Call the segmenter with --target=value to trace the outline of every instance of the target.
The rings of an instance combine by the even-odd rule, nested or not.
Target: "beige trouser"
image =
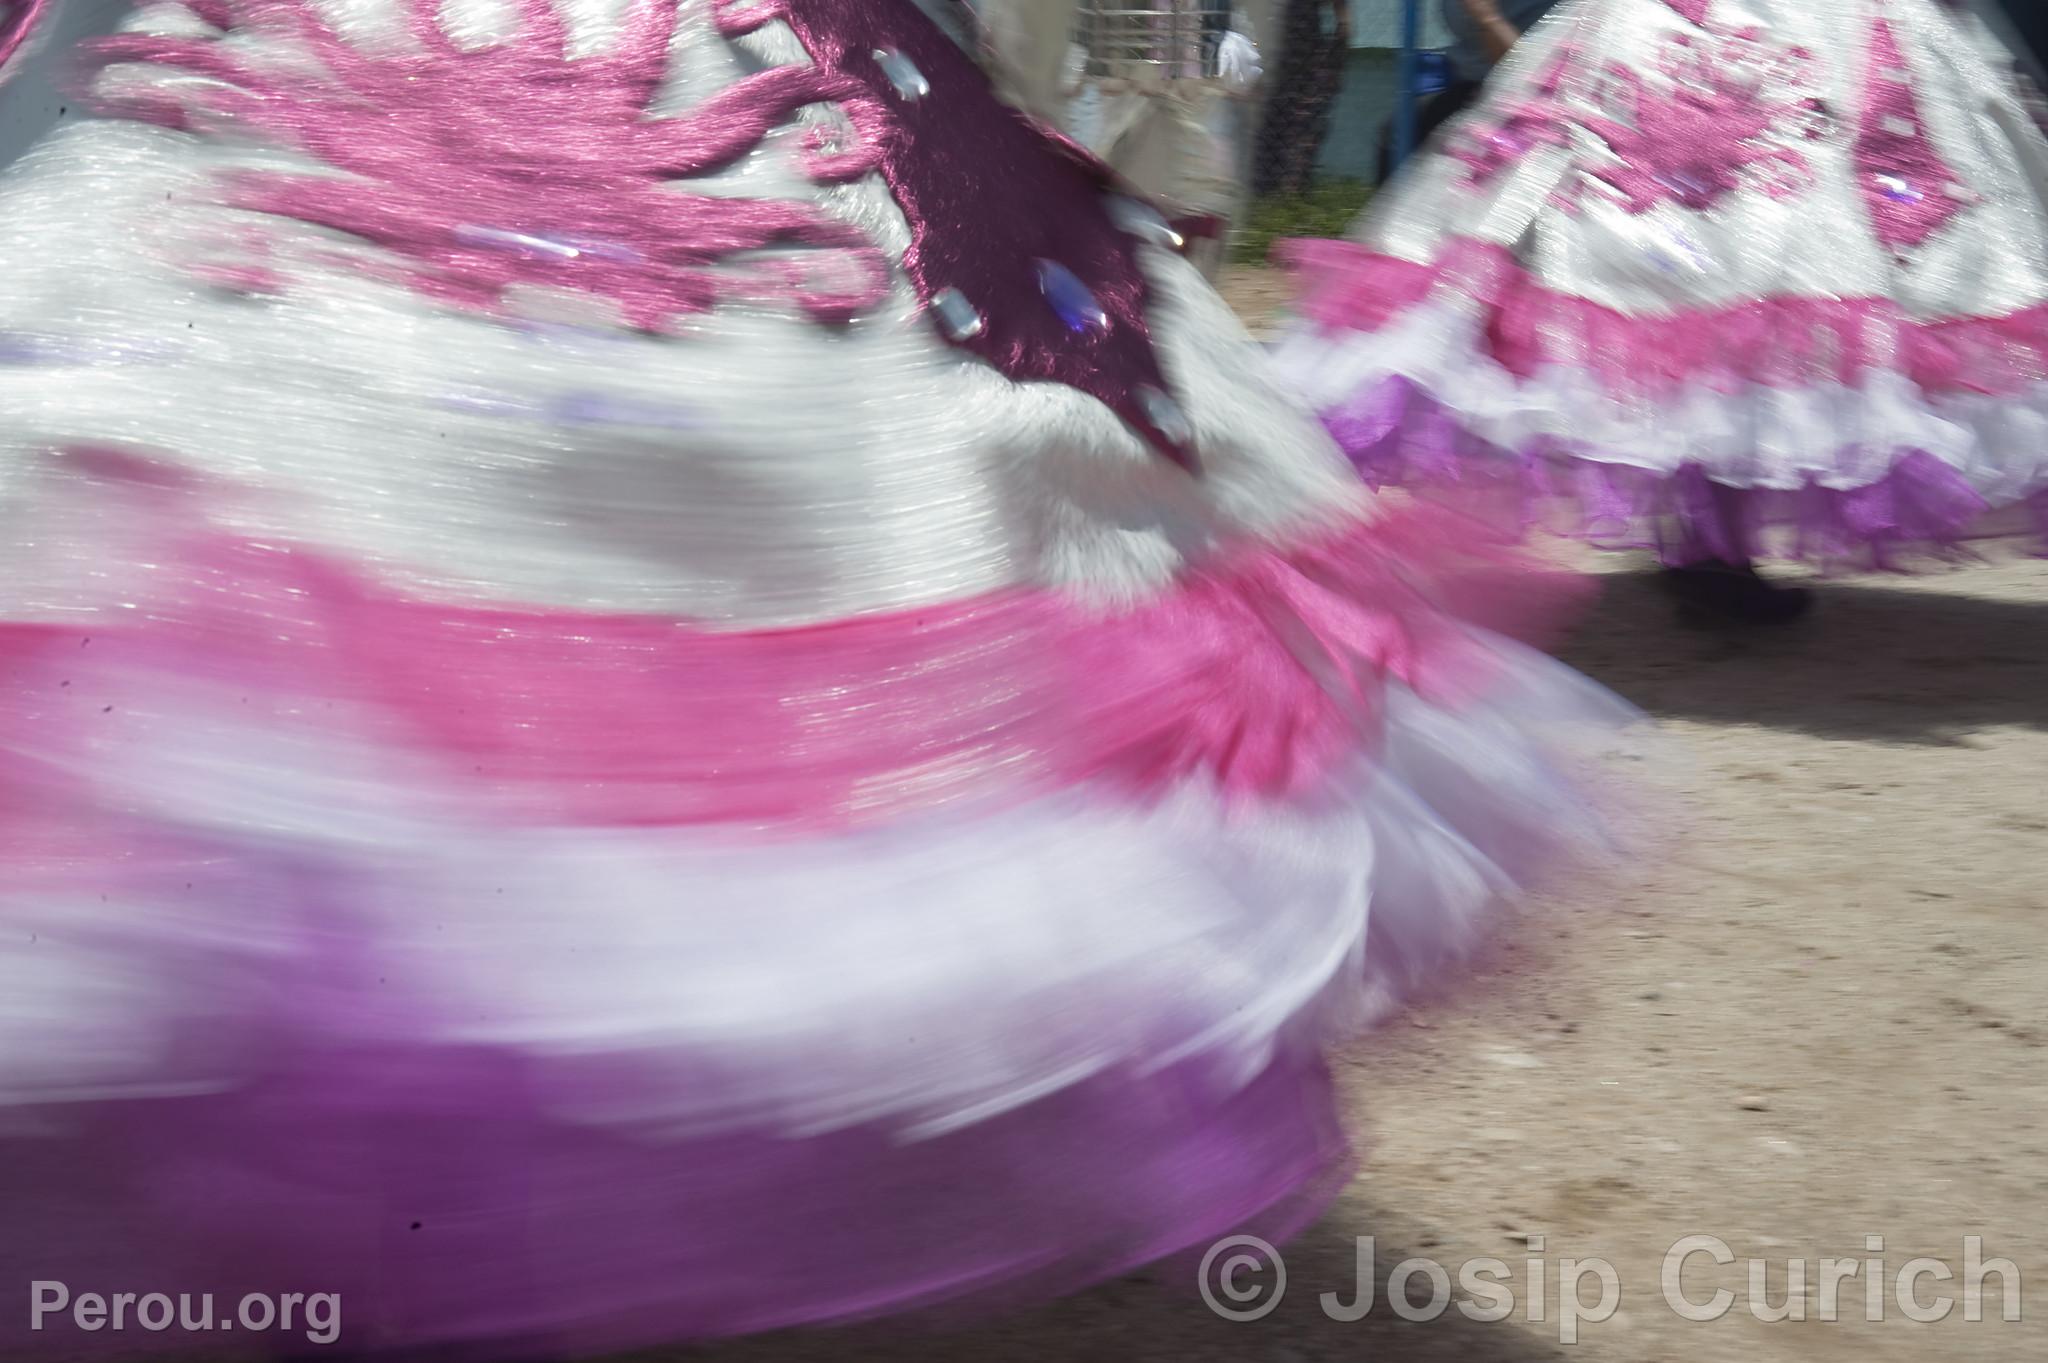
[[[1234,221],[1242,212],[1250,137],[1257,115],[1256,98],[1232,98],[1213,80],[1154,77],[1092,81],[1078,91],[1069,88],[1069,53],[1081,0],[981,0],[977,5],[1000,67],[998,78],[1009,96],[1038,117],[1079,137],[1137,190],[1177,212]],[[1279,0],[1240,0],[1238,5],[1270,61]],[[1211,274],[1221,263],[1223,242],[1201,243],[1190,254]]]

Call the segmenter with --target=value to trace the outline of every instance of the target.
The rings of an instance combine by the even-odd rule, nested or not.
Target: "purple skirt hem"
[[[1734,563],[1776,556],[1819,566],[1901,570],[1903,557],[1921,552],[1957,558],[1967,541],[2031,537],[2037,552],[2048,543],[2048,487],[2036,490],[2016,507],[1995,508],[1954,468],[1923,449],[1900,449],[1887,459],[1858,461],[1885,471],[1853,487],[1826,486],[1814,477],[1798,488],[1743,486],[1692,462],[1664,471],[1601,457],[1597,450],[1550,437],[1520,451],[1504,449],[1466,430],[1453,411],[1407,379],[1389,379],[1368,399],[1324,416],[1327,429],[1369,485],[1454,495],[1517,530],[1552,529],[1604,549],[1654,549],[1669,564],[1713,558]]]
[[[12,1139],[0,1195],[10,1214],[0,1284],[22,1301],[39,1280],[79,1293],[211,1293],[224,1316],[248,1293],[338,1293],[340,1339],[314,1348],[297,1332],[82,1331],[61,1311],[32,1333],[24,1311],[0,1327],[0,1355],[12,1359],[146,1353],[378,1355],[428,1348],[478,1351],[496,1361],[556,1358],[897,1313],[987,1311],[1077,1290],[1249,1227],[1277,1240],[1308,1224],[1340,1186],[1349,1159],[1326,1066],[1313,1054],[1280,1057],[1247,1084],[1226,1088],[1197,1064],[1150,1074],[1111,1072],[961,1130],[917,1141],[868,1127],[802,1137],[759,1132],[696,1137],[578,1125],[540,1109],[518,1057],[480,1051],[432,1055],[302,1054],[276,1080],[218,1094],[95,1103],[45,1113],[47,1139]]]

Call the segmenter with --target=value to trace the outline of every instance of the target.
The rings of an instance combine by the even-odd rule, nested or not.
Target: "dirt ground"
[[[884,1360],[1145,1360],[1318,1363],[1366,1358],[1474,1363],[1820,1363],[2048,1359],[2048,968],[2048,563],[2025,560],[1823,584],[1814,617],[1786,631],[1737,637],[1680,630],[1642,562],[1615,555],[1590,562],[1611,588],[1565,653],[1662,722],[1682,752],[1684,833],[1656,863],[1595,902],[1551,902],[1521,921],[1496,963],[1459,993],[1356,1047],[1340,1063],[1365,1154],[1357,1176],[1328,1216],[1284,1251],[1288,1289],[1270,1316],[1223,1321],[1202,1304],[1193,1264],[1164,1267],[1045,1308],[947,1334],[883,1324],[646,1357],[712,1363],[880,1363]],[[1411,1254],[1439,1261],[1453,1280],[1485,1258],[1505,1260],[1516,1305],[1506,1321],[1402,1320],[1387,1307],[1386,1274]],[[2021,1321],[2004,1322],[2000,1280],[1986,1277],[1980,1322],[1965,1321],[1959,1282],[1921,1281],[1918,1300],[1954,1299],[1947,1320],[1915,1322],[1893,1296],[1901,1267],[1923,1255],[1964,1273],[1967,1236],[2019,1269]],[[1556,1284],[1566,1258],[1612,1265],[1620,1304],[1565,1343]],[[1716,1237],[1739,1262],[1688,1259],[1681,1285],[1691,1301],[1736,1294],[1724,1317],[1692,1322],[1666,1304],[1660,1273],[1671,1247],[1692,1235]],[[1746,1285],[1748,1259],[1764,1261],[1768,1303],[1784,1304],[1789,1260],[1805,1261],[1804,1320],[1758,1321]],[[1319,1294],[1351,1301],[1359,1236],[1375,1237],[1375,1309],[1354,1323],[1330,1318]],[[1239,271],[1227,290],[1257,327],[1284,294],[1272,276]],[[1822,1257],[1884,1260],[1839,1285],[1833,1322],[1823,1319]],[[1532,1321],[1526,1259],[1542,1260],[1547,1307]],[[1594,1270],[1581,1270],[1588,1314],[1601,1297]],[[1863,1294],[1874,1275],[1883,1291],[1880,1322]],[[1243,1273],[1238,1285],[1265,1290],[1273,1275]]]

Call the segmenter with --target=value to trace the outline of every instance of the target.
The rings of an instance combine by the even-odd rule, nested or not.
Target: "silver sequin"
[[[1108,210],[1113,222],[1122,231],[1141,240],[1178,252],[1185,248],[1185,238],[1151,205],[1129,196],[1117,195],[1110,199]]]
[[[899,95],[907,101],[918,101],[931,92],[930,83],[916,65],[897,48],[874,49],[872,56]]]
[[[930,308],[947,337],[956,342],[968,340],[980,335],[985,330],[985,319],[958,288],[947,287],[935,293],[930,302]]]

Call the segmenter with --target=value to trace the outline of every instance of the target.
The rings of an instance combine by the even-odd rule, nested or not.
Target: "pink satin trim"
[[[1868,371],[1898,369],[1925,392],[2014,396],[2048,379],[2048,304],[2001,316],[1926,322],[1912,321],[1889,299],[1764,298],[1728,308],[1689,311],[1662,317],[1634,316],[1545,288],[1524,272],[1508,250],[1465,239],[1453,244],[1432,264],[1413,263],[1341,241],[1299,240],[1282,243],[1277,254],[1300,281],[1304,314],[1328,330],[1376,331],[1430,297],[1473,298],[1487,306],[1487,353],[1515,375],[1527,379],[1547,364],[1591,372],[1612,394],[1633,398],[1695,384],[1722,392],[1753,383],[1788,388],[1826,382],[1858,385]]]
[[[4,69],[22,49],[38,21],[49,8],[49,0],[0,0],[0,69]]]
[[[1531,570],[1460,516],[1419,509],[1372,525],[1351,524],[1287,553],[1249,542],[1225,551],[1156,600],[1118,613],[1093,609],[1051,589],[1016,590],[938,606],[784,630],[721,632],[662,617],[444,604],[404,594],[320,553],[206,533],[121,557],[153,569],[109,573],[109,599],[137,603],[88,627],[0,624],[0,751],[73,751],[81,770],[164,725],[199,722],[162,699],[187,682],[256,732],[332,725],[348,743],[431,755],[449,783],[507,817],[609,824],[831,823],[875,817],[940,798],[1026,796],[1083,782],[1118,782],[1138,795],[1203,776],[1237,797],[1306,795],[1337,765],[1374,741],[1381,689],[1395,679],[1448,706],[1486,690],[1495,654],[1455,619],[1523,636],[1577,601],[1581,578]],[[129,482],[137,496],[185,503],[190,489]]]

